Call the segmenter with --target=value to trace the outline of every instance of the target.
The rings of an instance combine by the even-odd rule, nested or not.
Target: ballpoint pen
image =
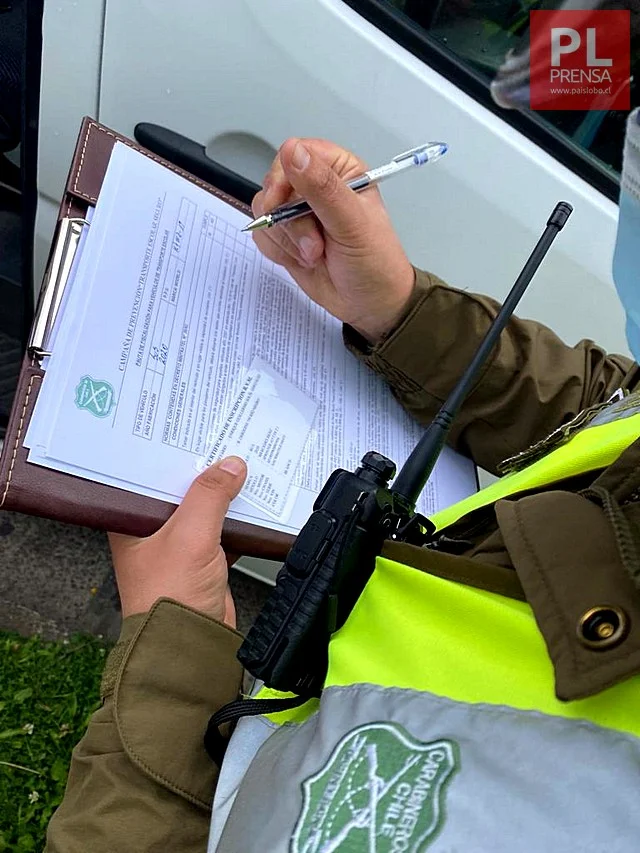
[[[346,182],[347,186],[353,190],[358,192],[400,173],[411,167],[420,166],[437,160],[445,154],[448,148],[447,143],[435,142],[430,142],[423,145],[416,147],[394,157],[390,162],[368,171]],[[274,226],[312,213],[310,206],[306,201],[300,200],[279,207],[270,212],[259,217],[248,224],[242,231],[253,231]]]

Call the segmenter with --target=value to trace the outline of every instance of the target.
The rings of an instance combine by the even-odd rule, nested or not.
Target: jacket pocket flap
[[[622,563],[612,525],[600,507],[584,496],[562,491],[552,491],[512,501],[503,499],[496,504],[496,514],[504,542],[548,649],[555,671],[556,696],[567,702],[594,694],[640,671],[640,597]]]

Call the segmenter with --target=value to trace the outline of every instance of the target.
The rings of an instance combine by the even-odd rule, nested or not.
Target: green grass
[[[24,853],[43,850],[47,824],[53,812],[62,799],[72,750],[84,731],[91,713],[98,707],[99,685],[107,651],[105,644],[91,637],[75,637],[60,643],[45,642],[37,637],[26,639],[14,634],[0,633],[0,850]]]

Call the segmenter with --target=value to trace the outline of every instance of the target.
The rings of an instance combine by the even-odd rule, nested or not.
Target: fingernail
[[[307,167],[310,161],[310,153],[302,143],[298,142],[293,150],[291,160],[292,164],[297,170],[302,171]]]
[[[237,476],[245,472],[245,463],[240,457],[231,456],[222,460],[219,464],[220,469],[234,476]]]
[[[315,263],[316,247],[316,241],[312,238],[308,236],[302,236],[299,241],[298,247],[304,259],[310,264]]]

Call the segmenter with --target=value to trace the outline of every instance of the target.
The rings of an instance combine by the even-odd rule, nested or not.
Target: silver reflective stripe
[[[594,850],[612,853],[637,849],[640,835],[640,739],[588,723],[490,705],[462,703],[416,691],[357,685],[326,689],[318,713],[301,725],[281,727],[262,743],[242,781],[216,849],[220,853],[333,853],[338,850],[396,853],[450,853],[454,851],[489,850],[493,853]]]
[[[213,853],[217,848],[223,828],[234,802],[239,787],[259,748],[279,726],[262,717],[245,717],[239,721],[228,745],[216,788],[213,805],[208,847],[208,853]]]

